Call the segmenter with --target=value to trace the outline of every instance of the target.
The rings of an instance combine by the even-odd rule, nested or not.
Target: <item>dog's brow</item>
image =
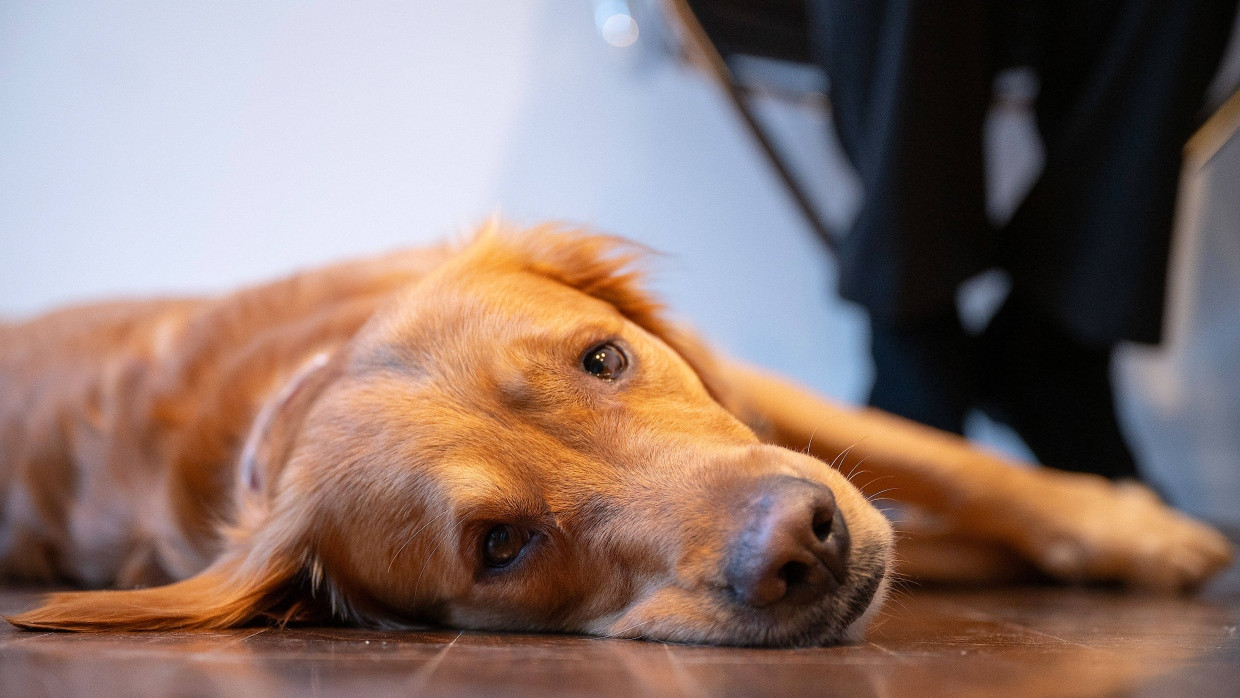
[[[457,522],[467,527],[472,524],[499,523],[521,523],[532,526],[552,528],[558,527],[557,517],[543,502],[533,498],[506,496],[476,500],[456,507]]]

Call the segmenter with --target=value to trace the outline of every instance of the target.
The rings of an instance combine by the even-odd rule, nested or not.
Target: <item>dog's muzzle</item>
[[[844,518],[829,488],[816,482],[784,475],[760,479],[743,500],[740,527],[726,553],[724,575],[728,590],[735,601],[748,607],[767,611],[788,610],[817,603],[844,584],[849,554],[849,534]]]

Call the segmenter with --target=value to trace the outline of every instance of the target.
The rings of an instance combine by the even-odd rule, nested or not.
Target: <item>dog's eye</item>
[[[614,380],[624,371],[628,363],[626,355],[615,345],[611,343],[605,343],[595,347],[587,352],[581,361],[585,371],[599,378],[606,380]]]
[[[504,567],[513,562],[519,555],[529,539],[528,532],[509,525],[496,525],[488,531],[483,542],[483,554],[487,566],[494,568]]]

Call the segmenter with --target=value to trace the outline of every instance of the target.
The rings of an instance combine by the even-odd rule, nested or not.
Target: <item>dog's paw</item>
[[[1136,483],[1114,484],[1098,477],[1056,473],[1047,483],[1040,502],[1034,506],[1018,545],[1038,567],[1053,577],[1068,581],[1118,582],[1128,586],[1162,592],[1190,591],[1230,565],[1233,554],[1231,543],[1214,529],[1164,505],[1152,491]]]

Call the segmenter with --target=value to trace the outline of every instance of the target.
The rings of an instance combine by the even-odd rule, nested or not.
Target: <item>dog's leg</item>
[[[897,543],[895,559],[895,570],[900,578],[918,583],[985,586],[1036,580],[1043,577],[1031,563],[1010,547],[998,542],[974,539],[954,532],[910,530],[903,529],[897,524]]]
[[[1228,541],[1213,529],[1165,506],[1146,488],[1133,484],[1114,484],[1102,478],[1015,463],[971,446],[962,438],[875,410],[843,409],[787,381],[736,363],[716,364],[716,376],[728,383],[720,398],[766,440],[797,450],[806,450],[841,469],[873,497],[879,492],[933,516],[948,531],[960,534],[972,544],[996,544],[1013,551],[1051,577],[1074,581],[1116,581],[1132,586],[1163,590],[1181,590],[1195,587],[1230,563],[1232,552]]]

